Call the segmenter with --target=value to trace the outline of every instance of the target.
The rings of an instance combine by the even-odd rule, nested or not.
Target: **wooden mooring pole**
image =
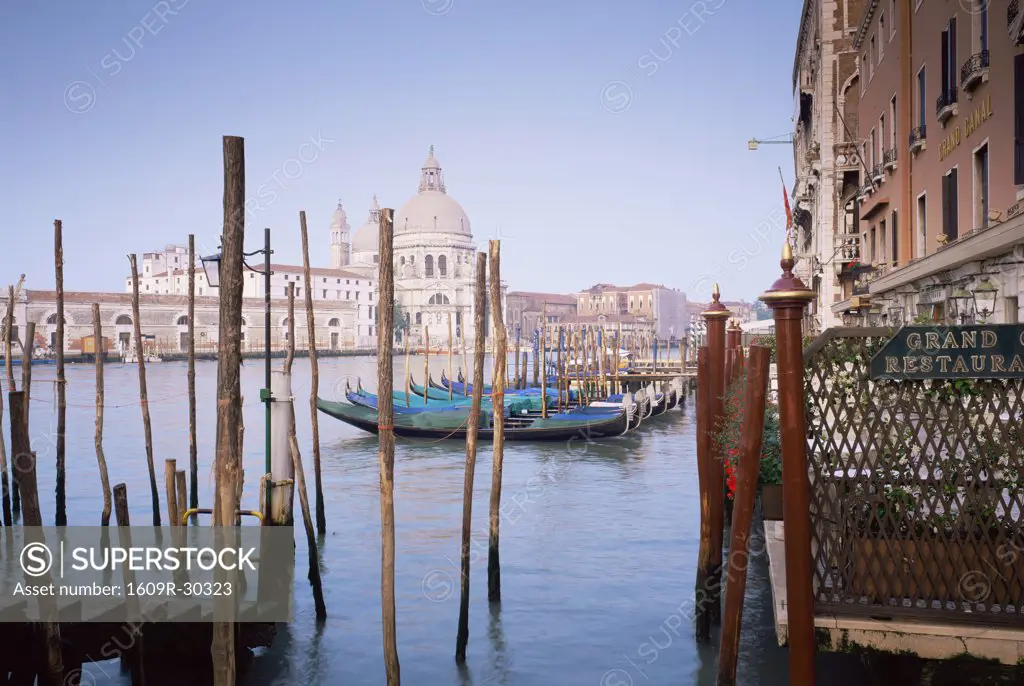
[[[54,223],[55,284],[56,296],[56,339],[55,343],[57,407],[56,464],[56,482],[55,491],[56,503],[55,526],[67,526],[66,499],[66,470],[65,466],[66,450],[66,387],[64,349],[65,324],[64,317],[63,247],[62,236],[62,221],[58,218]]]
[[[387,686],[399,686],[401,680],[396,628],[395,571],[394,474],[395,454],[392,345],[390,335],[393,326],[394,290],[393,236],[393,208],[383,208],[380,215],[379,236],[380,253],[378,285],[379,300],[378,343],[378,422],[382,551],[381,572],[382,629],[386,680]]]
[[[469,630],[470,558],[472,517],[472,504],[474,485],[478,435],[484,382],[484,362],[486,354],[486,339],[478,333],[474,341],[474,359],[471,410],[467,424],[466,457],[464,480],[461,550],[460,600],[455,659],[458,664],[465,664]],[[487,291],[487,253],[477,252],[476,283],[474,293],[474,313],[475,331],[482,332],[486,330],[485,318]]]
[[[245,195],[244,138],[224,135],[223,146],[224,191],[223,198],[224,224],[221,240],[222,248],[220,268],[219,317],[215,458],[216,462],[214,526],[229,527],[235,525],[238,509],[238,486],[241,476],[241,457],[238,428],[242,423],[242,409],[240,384],[241,344],[240,340],[242,312]],[[236,669],[235,627],[233,622],[221,620],[214,623],[212,649],[214,686],[236,686]]]
[[[721,586],[725,517],[725,484],[724,457],[712,441],[708,470],[708,493],[710,501],[710,550],[711,582],[709,586],[711,619],[713,623],[719,623],[721,618]],[[713,433],[724,415],[724,397],[726,389],[725,362],[725,326],[731,312],[720,303],[720,292],[716,283],[712,295],[713,301],[707,310],[702,313],[708,328],[708,343],[707,347],[710,413],[708,431]]]
[[[422,382],[423,384],[423,404],[428,405],[428,393],[429,361],[430,349],[429,326],[424,325],[423,334],[425,344],[424,349],[424,374]]]
[[[814,292],[806,287],[793,273],[794,261],[790,244],[785,242],[780,265],[783,271],[781,277],[760,297],[773,311],[775,321],[780,430],[783,465],[783,511],[785,536],[786,588],[788,608],[789,663],[790,685],[815,684],[814,584],[812,570],[810,503],[810,490],[806,452],[807,446],[804,397],[804,369],[802,343],[802,320],[807,303],[814,298]]]
[[[316,520],[316,528],[319,535],[323,537],[326,533],[326,520],[322,481],[319,430],[319,416],[317,410],[317,398],[319,390],[319,366],[317,354],[315,331],[315,321],[312,295],[313,291],[310,265],[307,223],[305,211],[300,211],[299,216],[303,259],[305,290],[305,305],[308,335],[308,351],[311,374],[310,406],[312,429],[312,446],[314,477]],[[300,499],[305,499],[304,476],[296,472],[297,477],[302,480]]]
[[[132,278],[132,296],[131,300],[135,345],[136,360],[138,367],[140,402],[143,424],[146,456],[149,473],[152,499],[152,514],[153,526],[159,527],[161,522],[159,496],[154,460],[150,412],[148,404],[148,396],[145,363],[145,352],[141,329],[141,322],[139,296],[139,283],[136,254],[132,254],[127,256],[130,263]]]
[[[490,240],[489,247],[490,308],[495,338],[495,371],[492,384],[493,434],[492,440],[493,448],[492,477],[490,504],[488,562],[488,600],[493,603],[501,601],[500,578],[499,533],[504,441],[504,384],[507,361],[507,338],[503,320],[501,301],[500,258],[500,240]],[[535,353],[534,366],[534,378],[537,382],[537,357]],[[478,336],[486,335],[486,330],[476,332]]]
[[[104,408],[105,399],[104,366],[106,348],[103,336],[99,303],[93,303],[92,310],[94,333],[95,367],[95,433],[94,440],[97,462],[100,474],[103,503],[101,518],[101,526],[109,526],[112,509],[112,496],[103,446]]]
[[[711,448],[712,442],[709,428],[711,413],[709,369],[707,349],[702,347],[697,351],[697,416],[696,437],[700,519],[698,556],[695,589],[695,634],[696,640],[705,642],[710,641],[710,597],[709,584],[712,580],[711,557],[711,512],[708,464],[711,460]]]
[[[770,349],[756,346],[750,349],[749,373],[746,379],[737,481],[736,485],[726,581],[725,607],[718,663],[717,686],[735,686],[743,605],[749,562],[748,547],[758,480],[770,360]]]
[[[451,314],[449,312],[447,321],[448,337],[448,364],[447,375],[450,382],[452,380],[453,368],[453,340],[452,319]],[[449,396],[449,401],[453,400],[453,388],[449,382],[448,386]]]
[[[196,427],[197,423],[197,412],[195,379],[196,375],[195,366],[195,254],[195,239],[194,234],[189,234],[188,241],[189,259],[188,276],[187,313],[188,320],[187,341],[187,383],[189,410],[189,474],[190,478],[189,507],[194,509],[199,507],[198,490],[198,453]],[[190,519],[193,525],[198,525],[198,517],[194,516]]]

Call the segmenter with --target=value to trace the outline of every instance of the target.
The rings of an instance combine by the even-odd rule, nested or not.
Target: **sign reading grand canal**
[[[927,326],[902,327],[871,360],[870,375],[872,379],[953,379],[976,378],[1024,378],[1024,325]]]

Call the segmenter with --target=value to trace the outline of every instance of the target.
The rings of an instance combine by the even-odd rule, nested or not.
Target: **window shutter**
[[[957,55],[957,25],[956,16],[950,19],[949,30],[949,81],[950,91],[954,90],[958,83],[956,75],[958,74]]]
[[[947,238],[951,237],[950,212],[950,189],[949,187],[950,175],[944,175],[942,178],[942,232]]]
[[[1015,124],[1014,159],[1014,180],[1016,185],[1024,185],[1024,54],[1017,54],[1014,59],[1014,91],[1015,109],[1014,120]]]
[[[950,192],[950,215],[952,234],[950,237],[954,239],[958,237],[958,170],[954,167],[950,172],[949,180]]]
[[[898,225],[898,215],[896,210],[893,210],[891,220],[891,233],[892,262],[895,266],[899,261],[898,244],[899,244],[898,235],[899,228]]]
[[[949,75],[949,62],[950,58],[949,43],[949,31],[947,30],[942,32],[941,41],[941,90],[940,95],[944,95],[948,93],[950,80]]]

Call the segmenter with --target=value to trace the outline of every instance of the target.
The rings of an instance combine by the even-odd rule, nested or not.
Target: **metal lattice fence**
[[[814,591],[818,611],[843,614],[898,615],[957,621],[1001,622],[1024,625],[1024,524],[1021,520],[1024,507],[1024,379],[902,380],[870,380],[869,361],[893,333],[886,329],[830,329],[805,351],[805,385],[811,503]]]

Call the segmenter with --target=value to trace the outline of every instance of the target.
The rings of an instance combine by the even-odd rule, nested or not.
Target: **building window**
[[[869,51],[869,56],[870,58],[868,63],[869,79],[873,79],[875,69],[874,69],[877,59],[878,52],[875,35],[870,38]]]
[[[884,161],[884,151],[886,143],[886,118],[884,112],[879,119],[879,123],[878,150],[877,154],[879,160]]]
[[[356,291],[355,294],[355,300],[357,300],[357,302],[360,298],[360,291]]]
[[[1014,57],[1014,101],[1015,105],[1014,120],[1014,185],[1024,185],[1024,54],[1019,54]]]
[[[350,300],[351,298],[351,291],[346,291],[345,294],[345,298],[346,300]]]
[[[875,160],[875,154],[877,143],[876,131],[873,127],[870,132],[869,166],[873,174],[873,169],[876,163]]]
[[[432,277],[434,274],[434,261],[432,255],[426,255],[424,262],[424,275],[427,277]]]
[[[878,59],[880,64],[884,55],[884,50],[886,30],[885,13],[880,11],[878,23]]]
[[[898,253],[899,241],[898,214],[896,210],[893,210],[891,216],[890,228],[891,236],[891,251],[890,260],[893,266],[897,266],[899,259],[899,251]]]
[[[897,140],[896,136],[897,128],[897,116],[896,112],[897,102],[897,98],[894,94],[890,101],[889,108],[890,134],[889,139],[889,149],[894,151],[897,147]]]
[[[895,37],[896,31],[897,11],[896,4],[896,0],[890,0],[890,10],[889,14],[890,18],[890,41]]]
[[[324,289],[322,291],[322,298],[325,299],[327,298],[327,291],[328,290]]]
[[[921,257],[925,256],[927,249],[927,211],[926,194],[921,194],[917,200],[917,216],[918,256]]]
[[[952,17],[949,22],[947,29],[942,32],[941,37],[942,70],[941,77],[941,94],[945,96],[948,103],[955,102],[956,82],[956,18]]]
[[[421,325],[422,323],[422,314],[421,312],[417,312],[416,314],[415,312],[415,324],[417,325]]]
[[[974,154],[974,200],[975,204],[974,221],[974,228],[979,229],[989,228],[989,159],[988,144],[986,143],[979,148]]]
[[[881,250],[880,256],[883,257],[881,261],[886,263],[890,261],[886,251],[888,247],[887,242],[887,227],[886,220],[882,219],[879,223],[879,246]]]
[[[438,273],[440,277],[447,277],[447,261],[445,255],[439,255],[437,262]]]
[[[972,20],[974,25],[973,46],[976,53],[980,53],[988,50],[988,7],[992,0],[973,0],[973,6],[970,10],[972,15]]]
[[[871,259],[871,264],[876,264],[879,262],[876,250],[876,228],[872,227],[870,230],[870,240],[869,244]]]
[[[868,77],[867,57],[866,53],[861,55],[861,67],[860,71],[863,77],[859,79],[860,85],[860,93],[862,96],[865,94]]]
[[[1011,324],[1015,324],[1019,323],[1019,301],[1018,296],[1010,296],[1005,298],[1005,310],[1004,323]]]
[[[949,241],[956,239],[958,235],[958,171],[955,167],[943,176],[942,187],[943,219],[943,233]]]
[[[923,128],[926,123],[926,67],[923,65],[918,73],[918,125]]]

